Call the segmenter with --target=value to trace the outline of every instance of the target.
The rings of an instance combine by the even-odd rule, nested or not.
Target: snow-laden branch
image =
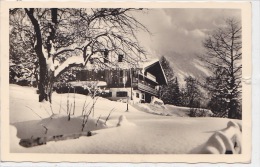
[[[54,55],[53,53],[53,56],[54,58],[61,54],[64,54],[62,53],[78,50],[85,50],[83,49],[89,46],[93,43],[95,43],[96,40],[101,37],[106,36],[109,34],[106,32],[104,33],[99,34],[92,38],[93,39],[89,41],[87,40],[79,46],[79,45],[75,43],[66,47],[58,49]]]
[[[63,53],[71,51],[74,51],[78,49],[78,50],[82,50],[82,48],[88,45],[89,45],[89,43],[91,42],[87,41],[84,43],[80,46],[79,46],[75,43],[66,47],[61,48],[57,50],[55,54],[53,56],[54,58]]]
[[[81,65],[85,65],[86,63],[89,59],[92,54],[91,49],[89,48],[87,48],[86,53],[82,56],[74,56],[70,57],[64,61],[64,62],[57,66],[59,67],[54,71],[54,76],[56,77],[58,76],[64,71],[68,68],[75,66]]]
[[[70,57],[65,61],[58,66],[58,68],[54,71],[54,75],[55,77],[57,76],[63,71],[71,66],[76,65],[81,65],[82,63],[82,66],[85,62],[83,57],[81,56],[74,56]]]

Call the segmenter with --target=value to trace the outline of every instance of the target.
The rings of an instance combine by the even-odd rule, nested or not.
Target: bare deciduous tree
[[[213,75],[207,78],[207,87],[210,92],[212,96],[211,102],[210,102],[212,110],[216,112],[222,112],[225,116],[225,112],[229,118],[241,118],[241,93],[242,65],[241,60],[242,56],[241,47],[242,49],[241,32],[242,30],[241,23],[235,19],[226,19],[226,25],[213,32],[204,42],[203,44],[206,50],[206,54],[201,57],[204,62],[206,62]]]
[[[11,9],[9,13],[20,21],[24,20],[18,25],[27,26],[26,31],[33,31],[33,40],[24,41],[27,43],[34,43],[33,48],[39,63],[39,81],[38,85],[39,93],[39,101],[47,100],[51,101],[52,88],[54,80],[62,74],[68,69],[75,66],[84,66],[89,60],[92,55],[98,55],[102,56],[105,51],[115,55],[123,53],[128,62],[140,61],[145,52],[143,48],[140,46],[136,37],[136,30],[140,29],[148,31],[132,14],[132,12],[139,11],[143,9],[129,8],[124,9],[120,8],[102,8],[80,9],[73,9],[53,8],[49,9],[45,8],[32,8],[28,9]],[[19,15],[26,15],[19,20]]]

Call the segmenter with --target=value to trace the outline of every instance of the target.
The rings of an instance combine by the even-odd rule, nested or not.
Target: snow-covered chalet
[[[116,67],[111,68],[99,69],[92,69],[89,67],[82,69],[76,71],[76,81],[73,82],[73,85],[83,85],[89,82],[97,81],[99,86],[106,90],[106,98],[117,101],[120,100],[124,101],[128,99],[134,102],[144,102],[148,103],[151,102],[152,96],[158,97],[159,90],[159,86],[167,84],[167,80],[163,69],[158,59],[142,62],[143,63],[138,63],[139,65],[135,67],[129,67],[128,63],[123,61],[119,56],[119,60],[117,63]]]

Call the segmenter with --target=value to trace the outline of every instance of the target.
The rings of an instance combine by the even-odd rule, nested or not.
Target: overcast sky
[[[230,17],[234,17],[240,19],[241,14],[240,10],[230,9],[175,9],[149,9],[147,12],[138,14],[137,16],[138,20],[142,23],[152,32],[152,36],[148,35],[147,33],[141,32],[138,35],[139,39],[141,43],[149,52],[152,57],[159,57],[163,55],[169,60],[171,61],[171,65],[180,73],[190,73],[194,72],[194,67],[203,74],[203,69],[199,67],[196,59],[196,55],[203,53],[202,41],[204,40],[208,33],[212,31],[225,24],[225,19]]]

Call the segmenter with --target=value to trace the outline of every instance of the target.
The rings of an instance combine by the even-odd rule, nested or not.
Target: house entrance
[[[151,101],[151,95],[146,93],[145,94],[145,103],[150,103]]]

